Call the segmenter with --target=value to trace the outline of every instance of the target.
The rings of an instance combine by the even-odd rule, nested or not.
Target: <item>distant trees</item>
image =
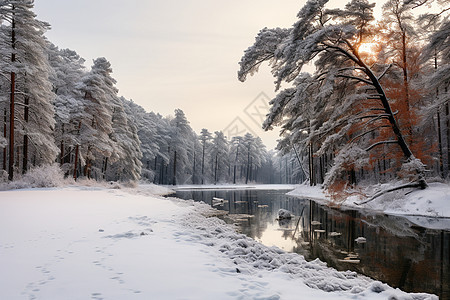
[[[111,64],[105,57],[94,59],[89,70],[84,67],[85,61],[77,52],[69,49],[60,49],[47,40],[44,34],[51,26],[37,19],[32,11],[34,0],[15,1],[5,0],[0,2],[0,118],[0,161],[2,169],[0,181],[18,179],[32,167],[58,163],[67,177],[114,181],[133,181],[141,179],[160,184],[204,184],[232,182],[238,183],[261,182],[278,182],[278,172],[274,166],[275,153],[267,152],[261,140],[249,133],[231,140],[218,130],[213,135],[205,128],[199,134],[195,133],[183,111],[177,108],[172,116],[165,117],[153,112],[149,112],[135,103],[119,96]]]

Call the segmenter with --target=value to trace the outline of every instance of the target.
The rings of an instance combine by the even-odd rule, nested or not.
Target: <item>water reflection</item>
[[[450,299],[450,234],[449,230],[429,229],[416,225],[425,221],[413,222],[405,217],[381,215],[363,215],[356,211],[342,211],[319,205],[313,201],[285,196],[285,191],[229,190],[197,190],[193,191],[178,191],[176,197],[202,201],[229,212],[232,221],[238,224],[243,233],[268,246],[274,245],[287,251],[299,253],[309,260],[318,258],[339,270],[353,270],[407,291],[435,293],[442,299]],[[278,209],[289,209],[296,217],[290,220],[276,221]],[[221,204],[213,203],[213,197],[228,200]],[[440,224],[434,224],[438,229]]]

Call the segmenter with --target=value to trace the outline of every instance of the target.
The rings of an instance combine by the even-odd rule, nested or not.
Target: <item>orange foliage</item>
[[[391,107],[403,135],[414,156],[419,159],[426,165],[431,165],[433,162],[433,157],[437,150],[437,143],[430,144],[427,140],[424,132],[421,132],[418,127],[420,120],[419,110],[421,105],[422,96],[424,91],[414,87],[411,83],[411,78],[415,78],[420,72],[419,51],[412,51],[415,49],[409,49],[408,54],[408,86],[406,86],[402,77],[398,78],[394,78],[388,75],[384,76],[381,83],[390,102]],[[348,133],[348,141],[351,142],[358,139],[361,134],[372,130],[374,130],[368,134],[360,138],[370,138],[369,144],[374,144],[378,142],[395,140],[397,139],[393,132],[389,122],[386,118],[381,118],[375,119],[372,117],[383,113],[383,107],[379,99],[367,99],[354,104],[352,113],[361,117],[361,121],[352,125]],[[386,170],[377,169],[381,174],[390,173],[406,178],[412,174],[399,174],[400,168],[404,162],[404,155],[400,147],[394,143],[390,143],[376,146],[370,150],[369,157],[369,164],[363,168],[368,172],[374,171],[377,166],[386,166]],[[337,180],[329,189],[330,196],[337,201],[341,200],[355,193],[349,191],[349,180],[344,176],[341,180]],[[344,173],[348,173],[355,169],[353,165],[346,165],[344,168]],[[368,90],[367,94],[376,94],[376,91]]]

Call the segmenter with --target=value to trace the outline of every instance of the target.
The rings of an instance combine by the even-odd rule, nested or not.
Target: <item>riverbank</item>
[[[148,187],[121,189],[117,185],[113,188],[69,186],[60,188],[15,190],[0,192],[0,266],[5,272],[0,273],[0,298],[7,299],[216,299],[297,299],[301,294],[304,298],[333,299],[438,299],[434,296],[425,294],[408,294],[353,272],[339,272],[318,261],[306,262],[302,256],[262,245],[241,234],[237,234],[231,226],[212,216],[216,213],[209,205],[152,195],[152,189]]]
[[[322,204],[334,206],[339,206],[342,208],[381,212],[392,215],[419,216],[437,218],[450,218],[450,185],[443,183],[430,183],[428,188],[424,190],[412,189],[392,192],[379,197],[365,204],[358,204],[367,199],[359,194],[351,195],[347,197],[342,201],[336,201],[319,186],[298,185],[295,190],[288,193],[288,195],[312,199]],[[383,186],[377,187],[386,189],[389,187]]]
[[[169,186],[166,187],[175,190],[245,190],[249,189],[254,190],[293,190],[300,185],[288,184],[230,184],[219,184],[215,185],[211,184],[207,184],[203,185],[187,185]]]

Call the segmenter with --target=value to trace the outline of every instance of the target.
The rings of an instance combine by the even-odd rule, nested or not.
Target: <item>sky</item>
[[[86,61],[86,66],[90,67],[94,58],[105,57],[111,62],[120,95],[132,100],[146,109],[165,115],[173,115],[174,109],[179,108],[184,111],[194,130],[198,133],[205,127],[211,132],[222,130],[228,137],[248,131],[262,139],[269,149],[275,148],[279,130],[263,132],[261,125],[269,108],[268,103],[276,94],[269,67],[260,68],[260,72],[243,83],[237,80],[238,64],[245,50],[254,43],[255,36],[263,27],[289,27],[296,22],[296,16],[306,0],[234,0],[222,1],[200,0],[130,0],[126,1],[110,0],[36,0],[34,10],[39,20],[49,22],[52,29],[45,34],[49,40],[60,48],[67,48],[77,51]],[[334,0],[330,6],[343,5],[347,2]]]

